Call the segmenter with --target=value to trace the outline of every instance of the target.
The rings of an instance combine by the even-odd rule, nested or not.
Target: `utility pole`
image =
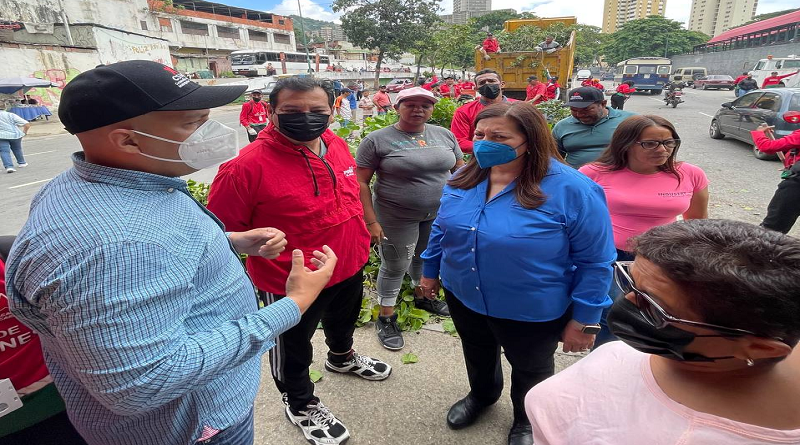
[[[668,35],[665,35],[665,47],[664,58],[667,58],[668,52]]]
[[[309,54],[307,38],[304,28],[304,25],[300,0],[297,0],[299,14],[301,27],[301,31],[303,38],[303,43],[305,48],[306,56],[308,67],[308,71],[309,73],[313,72],[310,59],[310,54]]]

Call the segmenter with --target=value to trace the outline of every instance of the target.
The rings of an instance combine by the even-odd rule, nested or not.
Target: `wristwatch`
[[[593,324],[585,325],[581,324],[581,332],[587,334],[594,335],[598,334],[601,330],[601,326],[598,324]]]

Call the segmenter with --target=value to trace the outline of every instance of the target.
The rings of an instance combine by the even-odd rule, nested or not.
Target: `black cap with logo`
[[[155,111],[197,110],[217,107],[232,102],[248,88],[244,85],[228,86],[202,86],[190,80],[184,75],[165,65],[156,62],[141,60],[132,60],[98,67],[80,74],[67,84],[62,93],[58,113],[60,119],[66,130],[73,134],[88,131]]]
[[[605,100],[603,92],[596,88],[592,87],[580,87],[574,89],[569,92],[565,106],[577,108],[585,108],[595,103],[600,102]]]

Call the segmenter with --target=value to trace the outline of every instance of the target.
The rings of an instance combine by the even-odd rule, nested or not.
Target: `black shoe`
[[[447,423],[450,428],[454,430],[462,429],[471,425],[479,418],[481,413],[488,407],[475,400],[472,395],[468,395],[454,404],[449,410],[447,416]]]
[[[512,427],[509,433],[508,438],[508,445],[533,445],[532,428],[529,423],[524,424],[515,422]]]
[[[419,298],[415,298],[414,302],[416,308],[424,309],[425,310],[436,315],[442,316],[449,317],[450,315],[449,309],[447,303],[441,300],[437,299]]]
[[[378,338],[384,347],[390,350],[401,350],[404,346],[404,340],[401,332],[397,324],[397,314],[393,314],[392,316],[388,317],[379,316],[375,324]]]

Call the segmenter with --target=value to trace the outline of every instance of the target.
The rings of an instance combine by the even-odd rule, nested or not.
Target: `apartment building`
[[[758,0],[693,0],[691,10],[688,26],[689,30],[701,32],[710,36],[716,36],[730,29],[752,20],[755,15],[758,3]]]
[[[628,21],[644,18],[651,15],[656,15],[663,16],[666,8],[666,0],[605,0],[604,4],[603,15],[602,32],[607,33],[612,33],[617,31]]]

